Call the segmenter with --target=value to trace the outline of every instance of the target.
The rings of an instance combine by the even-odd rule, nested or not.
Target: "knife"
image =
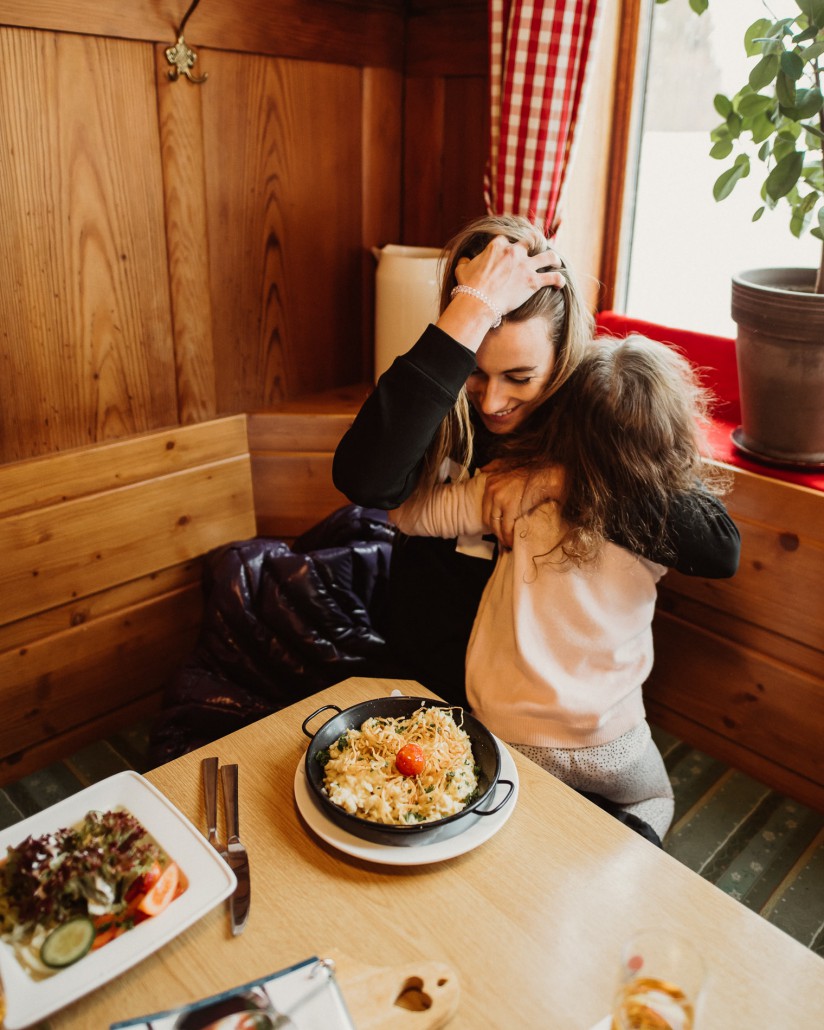
[[[238,766],[234,764],[220,766],[220,773],[222,784],[227,837],[227,843],[222,855],[232,869],[237,879],[237,886],[230,899],[231,922],[233,935],[239,935],[245,927],[248,917],[250,905],[250,874],[248,854],[239,837],[238,780]]]

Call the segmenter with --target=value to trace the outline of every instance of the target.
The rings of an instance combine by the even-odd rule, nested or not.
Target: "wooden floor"
[[[771,790],[653,726],[653,735],[664,756],[674,788],[676,803],[674,822],[663,846],[668,853],[824,958],[824,816]],[[143,724],[79,751],[68,760],[48,767],[0,790],[0,828],[4,828],[105,777],[130,767],[144,773],[148,768],[148,724]]]

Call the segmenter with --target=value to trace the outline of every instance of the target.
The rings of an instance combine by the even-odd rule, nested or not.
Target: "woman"
[[[516,216],[488,216],[472,223],[446,247],[440,318],[383,375],[337,448],[333,470],[334,483],[353,503],[391,510],[417,492],[424,495],[444,474],[444,459],[452,460],[451,478],[459,478],[497,459],[507,437],[518,438],[530,414],[562,385],[581,359],[592,337],[593,325],[571,276],[538,228]],[[394,549],[390,578],[389,642],[400,675],[415,679],[450,703],[465,704],[464,661],[475,616],[496,552],[488,540],[401,537]],[[697,486],[659,514],[660,534],[631,548],[648,560],[708,579],[731,576],[738,566],[739,532],[721,504]],[[496,472],[492,465],[484,500],[485,521],[499,524],[498,541],[511,544],[515,519],[545,500],[560,500],[564,473],[550,466],[524,474]],[[621,546],[628,544],[618,527],[614,535],[609,538]],[[639,508],[649,507],[650,499],[638,497]]]

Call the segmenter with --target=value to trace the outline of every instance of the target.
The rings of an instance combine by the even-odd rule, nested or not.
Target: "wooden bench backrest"
[[[200,558],[216,546],[255,535],[256,526],[245,416],[239,415],[0,466],[0,699],[4,716],[0,729],[0,781],[14,778],[82,742],[157,706],[164,679],[192,648],[202,613]]]

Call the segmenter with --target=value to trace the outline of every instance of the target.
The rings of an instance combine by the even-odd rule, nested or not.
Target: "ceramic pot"
[[[748,270],[732,278],[732,316],[737,324],[736,351],[740,390],[742,425],[734,439],[746,453],[771,463],[814,468],[824,465],[824,295],[814,294],[815,269],[778,268]]]

